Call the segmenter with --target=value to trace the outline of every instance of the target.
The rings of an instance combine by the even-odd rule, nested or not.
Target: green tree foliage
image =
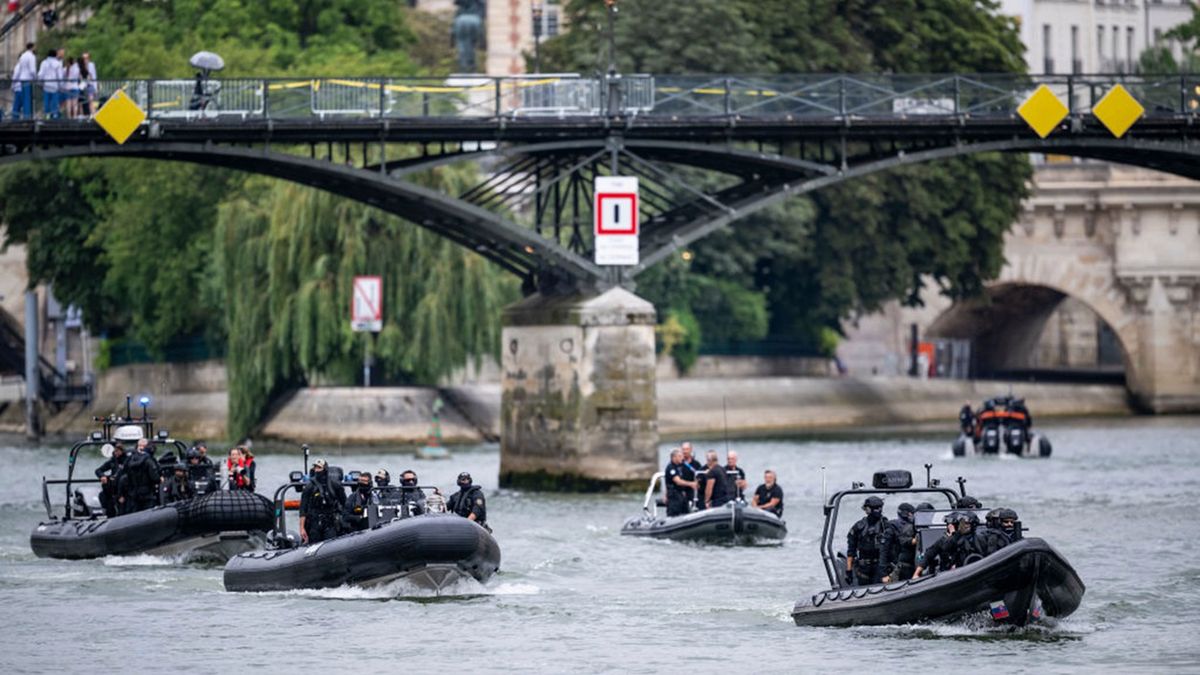
[[[53,282],[60,299],[83,306],[88,326],[98,332],[135,339],[157,354],[173,339],[201,334],[226,341],[230,388],[229,434],[239,437],[252,429],[276,392],[298,384],[354,383],[362,361],[363,338],[349,333],[350,278],[359,273],[384,275],[386,323],[373,348],[381,380],[429,383],[498,348],[500,307],[516,298],[516,284],[485,260],[415,226],[353,202],[279,181],[185,164],[139,160],[74,160],[55,164],[27,164],[0,172],[0,212],[8,224],[7,241],[28,244],[31,279]],[[95,11],[85,24],[42,37],[41,43],[63,42],[71,55],[90,50],[102,78],[188,77],[188,56],[204,48],[225,57],[225,76],[416,76],[421,65],[440,70],[452,57],[444,21],[416,18],[397,0],[165,0],[147,3],[109,0],[86,3]],[[461,190],[470,173],[440,170],[428,180],[432,188]]]
[[[815,352],[829,349],[826,328],[838,329],[843,317],[873,310],[891,298],[917,304],[923,277],[932,277],[947,294],[957,297],[977,293],[1001,268],[1003,235],[1014,220],[1030,174],[1027,159],[1017,156],[979,156],[899,169],[850,182],[748,217],[725,231],[698,242],[688,275],[663,266],[639,277],[639,290],[663,309],[709,294],[712,279],[725,279],[765,299],[771,337],[799,342]],[[624,72],[686,73],[938,72],[1023,72],[1022,48],[1013,20],[999,15],[993,0],[696,0],[686,6],[649,0],[622,0],[616,26],[617,63]],[[595,71],[606,62],[606,24],[603,3],[573,0],[567,3],[570,31],[544,44],[545,69]],[[720,330],[749,336],[757,331],[729,329],[735,314],[706,314],[694,312],[704,338]],[[695,296],[678,290],[681,284],[696,286]]]
[[[380,274],[384,281],[384,326],[371,351],[384,377],[429,383],[485,353],[495,353],[499,341],[498,308],[517,299],[517,282],[483,259],[445,239],[366,206],[306,188],[254,178],[242,195],[222,205],[217,231],[220,245],[215,265],[224,279],[226,323],[230,328],[228,359],[231,383],[230,426],[236,436],[253,427],[278,389],[318,381],[352,384],[362,364],[367,337],[350,331],[349,320],[354,275]],[[465,181],[463,175],[442,176],[443,185]]]

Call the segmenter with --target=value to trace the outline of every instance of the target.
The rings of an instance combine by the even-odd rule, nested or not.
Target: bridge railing
[[[363,117],[432,118],[561,117],[611,115],[768,118],[932,117],[937,116],[1012,117],[1021,103],[1040,85],[1046,85],[1075,114],[1086,114],[1115,84],[1121,84],[1146,108],[1146,116],[1195,114],[1200,103],[1200,75],[974,75],[838,74],[669,76],[629,75],[609,80],[570,73],[507,77],[465,76],[412,78],[285,78],[105,80],[94,83],[97,103],[102,104],[117,91],[124,91],[153,119],[266,118],[270,119]],[[13,81],[0,78],[0,119],[12,121],[16,94]],[[34,113],[43,118],[45,82],[16,83],[16,87],[31,90]],[[60,90],[81,84],[62,82]],[[87,98],[86,82],[79,97]]]

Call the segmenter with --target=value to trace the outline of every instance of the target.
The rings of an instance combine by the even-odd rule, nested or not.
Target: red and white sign
[[[355,276],[353,284],[352,309],[351,323],[353,332],[379,332],[382,328],[382,280],[380,276]]]
[[[595,179],[594,194],[594,237],[595,245],[594,260],[597,265],[635,265],[639,263],[638,249],[639,214],[638,183],[637,177],[599,176]]]

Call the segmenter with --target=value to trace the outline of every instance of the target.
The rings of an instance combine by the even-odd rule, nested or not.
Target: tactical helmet
[[[911,513],[915,512],[916,508],[912,505],[906,502],[899,505],[897,511],[898,514],[905,513]]]
[[[969,495],[966,495],[959,499],[956,508],[965,509],[977,509],[982,507],[981,503],[975,498]]]
[[[1000,519],[999,513],[1002,510],[998,508],[994,508],[987,513],[985,517],[985,521],[989,527],[995,527],[998,523]]]
[[[1019,519],[1017,512],[1015,510],[1008,508],[1001,508],[997,509],[998,513],[997,515],[999,520],[1003,520],[1010,519],[1015,520]]]
[[[943,522],[948,524],[952,523],[956,523],[964,517],[964,513],[960,511],[953,511],[943,516]]]
[[[472,478],[470,473],[464,471],[459,474],[455,482],[460,486],[470,486],[472,483]]]
[[[915,508],[916,511],[932,511],[936,509],[931,503],[927,502],[922,502],[917,504]]]
[[[880,509],[885,505],[882,499],[876,496],[871,496],[864,500],[863,507],[865,509]]]
[[[186,458],[189,462],[193,459],[199,460],[201,457],[199,450],[194,447],[186,452]]]
[[[973,512],[967,512],[966,517],[967,521],[971,523],[972,525],[977,527],[980,522],[978,515]]]
[[[187,465],[181,462],[179,462],[174,464],[173,469],[175,471],[180,471],[187,472]]]

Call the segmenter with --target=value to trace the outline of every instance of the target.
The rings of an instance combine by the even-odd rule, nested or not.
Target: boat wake
[[[853,630],[865,637],[929,640],[940,640],[944,639],[982,641],[1066,642],[1079,640],[1098,629],[1077,622],[1047,618],[1038,623],[1020,627],[996,624],[986,613],[979,612],[944,623],[915,624],[862,627]]]
[[[405,600],[421,602],[465,599],[473,597],[535,595],[541,592],[536,585],[525,583],[502,583],[491,586],[486,586],[471,578],[460,579],[438,590],[430,589],[403,578],[370,587],[347,585],[326,589],[298,589],[283,591],[266,591],[257,594],[272,596],[297,597],[332,600]]]
[[[104,565],[110,567],[148,567],[173,566],[187,562],[189,557],[187,554],[163,555],[141,554],[105,556],[101,559]]]

